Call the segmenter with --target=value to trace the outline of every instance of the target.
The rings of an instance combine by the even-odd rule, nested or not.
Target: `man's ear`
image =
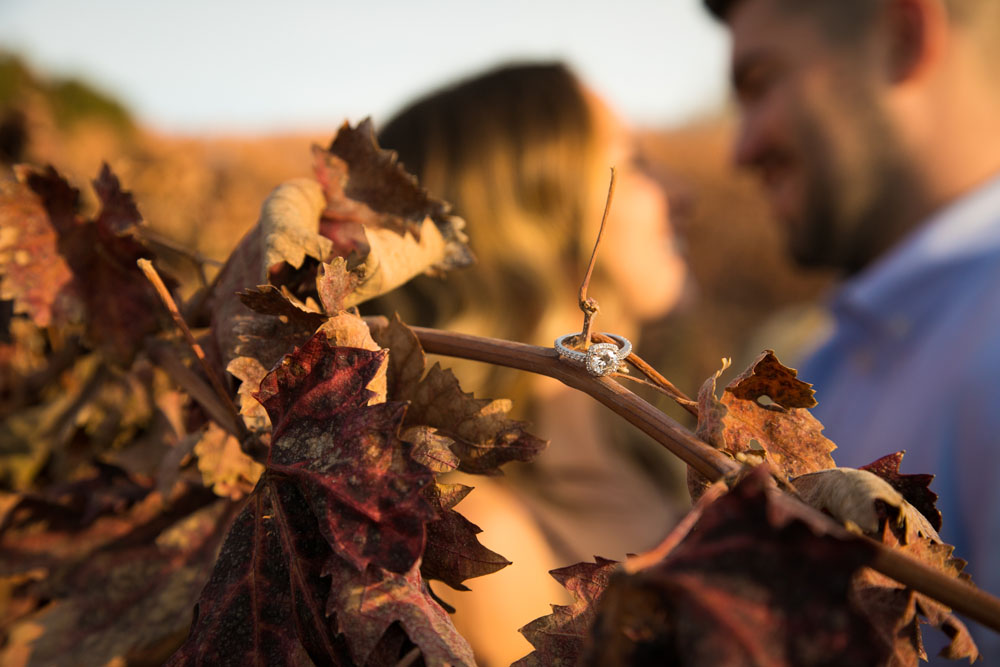
[[[889,76],[892,83],[905,85],[923,79],[943,57],[950,36],[948,11],[943,0],[888,0],[885,18],[888,36]]]

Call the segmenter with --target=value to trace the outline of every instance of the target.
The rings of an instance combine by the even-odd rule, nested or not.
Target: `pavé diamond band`
[[[595,376],[603,376],[617,371],[626,357],[631,353],[632,345],[630,341],[623,336],[607,333],[602,334],[619,342],[620,346],[608,343],[593,343],[585,352],[569,349],[564,342],[581,334],[568,334],[555,339],[554,346],[559,355],[565,358],[583,363],[589,373]]]

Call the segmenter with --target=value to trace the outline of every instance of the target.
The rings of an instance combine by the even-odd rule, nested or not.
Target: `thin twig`
[[[193,263],[203,267],[206,265],[215,267],[219,267],[223,266],[223,262],[208,257],[148,228],[142,228],[139,232],[143,240],[153,245],[157,245],[186,257]]]
[[[195,355],[204,373],[224,406],[234,419],[236,424],[243,424],[238,411],[222,381],[209,364],[204,351],[195,339],[173,299],[155,268],[148,259],[138,259],[137,264],[154,287],[161,300],[182,332]]]
[[[599,306],[596,300],[588,296],[589,285],[596,262],[596,257],[609,215],[614,193],[616,181],[616,169],[611,167],[611,177],[605,207],[600,226],[585,276],[581,284],[578,301],[580,309],[584,314],[584,319],[578,344],[584,349],[590,346],[593,319],[599,310]]]
[[[411,326],[425,352],[470,359],[519,369],[553,377],[573,388],[586,392],[652,437],[696,470],[713,481],[729,476],[735,477],[742,468],[739,463],[697,438],[678,423],[617,383],[605,377],[591,377],[581,366],[560,358],[553,349],[506,341]],[[869,566],[903,584],[940,602],[1000,633],[1000,600],[969,583],[950,577],[879,542],[853,534],[830,517],[808,506],[788,493],[775,493],[774,497],[786,508],[808,516],[811,524],[822,526],[833,536],[844,539],[863,539],[876,553]],[[386,318],[368,318],[371,327],[386,326]]]

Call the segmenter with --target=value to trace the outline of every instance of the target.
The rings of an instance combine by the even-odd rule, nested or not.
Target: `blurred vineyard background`
[[[105,160],[133,194],[143,216],[163,247],[158,250],[171,271],[184,281],[183,294],[195,292],[199,279],[191,261],[168,247],[181,248],[219,263],[257,219],[260,204],[277,183],[311,173],[310,144],[328,142],[345,118],[331,118],[327,134],[201,137],[169,136],[142,127],[118,101],[76,80],[43,78],[16,56],[0,54],[0,166],[7,178],[15,162],[54,166],[74,184],[90,183]],[[810,308],[829,283],[830,276],[800,272],[785,259],[781,237],[751,179],[733,172],[729,160],[729,145],[735,128],[732,114],[721,110],[716,116],[672,129],[646,128],[640,136],[644,153],[668,183],[676,223],[686,246],[692,279],[684,306],[643,334],[641,353],[681,388],[694,395],[702,380],[719,367],[720,357],[733,357],[737,367],[762,346],[773,347],[794,365],[800,343],[818,326]],[[85,188],[82,194],[90,207],[95,204],[92,192]],[[687,414],[669,408],[680,419]]]

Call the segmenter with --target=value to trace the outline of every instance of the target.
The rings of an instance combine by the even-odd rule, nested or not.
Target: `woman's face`
[[[602,193],[598,216],[602,212],[611,166],[616,168],[616,188],[598,258],[598,264],[609,278],[617,292],[616,297],[629,315],[640,321],[652,320],[667,314],[680,299],[686,277],[686,265],[677,247],[666,194],[661,184],[652,177],[637,148],[632,134],[602,100],[592,93],[588,93],[599,141],[598,145],[603,151],[605,162],[603,184],[595,186],[595,190]]]

